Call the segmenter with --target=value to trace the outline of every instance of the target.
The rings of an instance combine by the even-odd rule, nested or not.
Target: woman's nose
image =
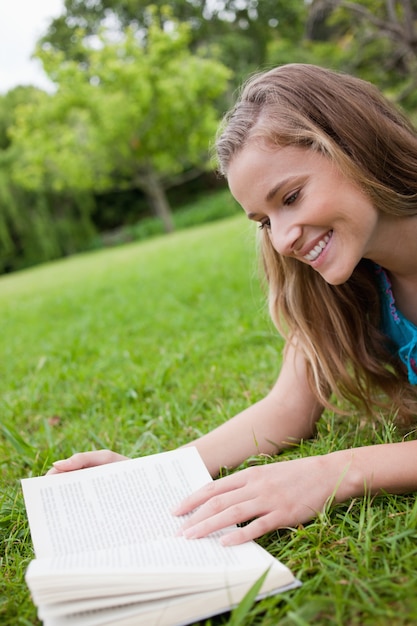
[[[270,232],[270,236],[271,242],[274,248],[281,256],[292,256],[297,249],[300,238],[302,234],[302,230],[301,226],[293,223],[285,223],[281,220],[271,221]]]

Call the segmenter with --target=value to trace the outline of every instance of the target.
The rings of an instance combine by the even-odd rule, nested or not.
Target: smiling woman
[[[235,467],[255,454],[273,455],[297,441],[311,437],[325,406],[341,412],[339,399],[351,401],[375,418],[383,408],[395,415],[398,422],[411,423],[417,415],[417,389],[415,385],[417,354],[417,134],[407,120],[369,83],[314,66],[296,64],[280,67],[251,78],[221,127],[216,146],[221,171],[227,178],[232,192],[251,219],[261,223],[261,251],[269,293],[270,312],[278,329],[286,338],[283,365],[274,387],[264,398],[191,444],[196,446],[213,477],[222,466]],[[244,469],[204,487],[179,505],[175,514],[191,513],[183,527],[184,536],[195,539],[232,524],[250,522],[222,538],[229,545],[244,542],[277,528],[297,526],[311,519],[331,501],[340,502],[366,494],[415,492],[417,488],[417,442],[412,440],[344,450]],[[55,463],[53,474],[121,459],[115,453],[85,452]]]
[[[378,244],[374,241],[379,214],[366,194],[337,168],[327,156],[310,149],[291,146],[273,147],[259,139],[251,142],[234,157],[228,170],[228,181],[232,193],[245,210],[250,218],[260,222],[262,228],[266,228],[273,248],[280,255],[294,258],[309,265],[321,274],[329,284],[341,284],[347,281],[360,260],[372,254],[372,248]]]

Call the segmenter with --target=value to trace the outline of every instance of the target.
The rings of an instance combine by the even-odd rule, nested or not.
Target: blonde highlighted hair
[[[245,84],[235,105],[225,117],[218,134],[215,147],[220,171],[226,177],[230,161],[251,141],[262,140],[272,147],[294,145],[318,151],[329,158],[368,195],[376,208],[382,212],[404,218],[417,214],[417,133],[408,120],[371,84],[357,78],[315,66],[303,64],[289,64],[254,76]],[[365,409],[368,414],[375,414],[377,408],[388,407],[405,423],[411,422],[417,413],[417,389],[409,384],[405,369],[399,359],[393,357],[386,339],[380,330],[380,297],[373,264],[365,260],[361,261],[347,282],[338,286],[330,285],[309,266],[289,257],[280,256],[272,246],[267,232],[261,231],[261,253],[268,286],[270,313],[279,331],[289,341],[295,339],[306,355],[311,387],[319,401],[338,410],[328,397],[344,398]]]

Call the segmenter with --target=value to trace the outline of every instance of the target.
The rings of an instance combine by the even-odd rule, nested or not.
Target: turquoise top
[[[378,277],[382,295],[382,330],[394,343],[397,347],[397,354],[405,365],[407,369],[409,382],[414,385],[417,385],[417,326],[410,321],[396,308],[395,299],[393,295],[391,282],[385,270],[381,266],[376,266],[376,272]]]

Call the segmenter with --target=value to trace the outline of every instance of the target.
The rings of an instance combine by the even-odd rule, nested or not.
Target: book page
[[[131,583],[133,589],[137,589],[137,580],[141,578],[141,590],[151,590],[158,579],[160,591],[166,585],[167,589],[182,583],[188,577],[188,585],[198,580],[199,574],[203,574],[208,584],[211,571],[215,584],[220,571],[258,569],[262,572],[272,565],[287,569],[255,542],[247,542],[238,546],[225,547],[218,540],[218,536],[211,536],[197,540],[189,540],[182,537],[172,537],[158,540],[139,542],[133,545],[103,550],[68,554],[52,558],[36,559],[30,563],[27,575],[29,579],[36,576],[43,577],[66,574],[75,577],[82,583],[83,578],[90,583],[86,588],[90,594],[94,580],[97,584],[96,594],[101,595],[100,589],[105,596],[109,592],[105,588],[107,578],[117,574],[117,579],[112,582],[114,592],[119,586],[127,592]],[[58,578],[50,586],[48,592],[52,592],[59,585]],[[161,572],[166,573],[166,582],[161,576]]]
[[[94,550],[117,548],[174,536],[184,520],[169,513],[182,499],[212,479],[196,449],[191,446],[177,450],[61,474],[25,479],[21,481],[36,557],[41,558],[73,554]]]
[[[184,519],[173,516],[170,511],[186,496],[212,480],[196,448],[189,447],[173,451],[72,472],[21,480],[36,557],[30,564],[25,576],[33,599],[46,626],[93,626],[116,624],[121,618],[126,626],[141,623],[170,626],[174,624],[189,623],[193,615],[210,614],[228,609],[239,601],[254,582],[267,571],[260,594],[270,593],[299,584],[288,569],[254,542],[225,548],[219,541],[221,534],[234,531],[235,525],[201,539],[189,540],[176,534]]]

